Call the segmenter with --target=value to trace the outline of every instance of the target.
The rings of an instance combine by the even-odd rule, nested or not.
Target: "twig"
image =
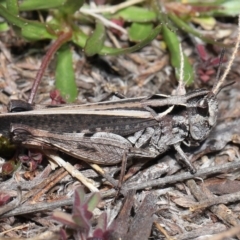
[[[240,200],[240,192],[235,193],[229,194],[228,194],[216,197],[214,197],[211,199],[205,200],[193,205],[190,207],[190,211],[195,211],[212,206],[213,205],[222,203],[227,204],[225,203],[235,202]]]
[[[124,184],[122,188],[126,191],[128,191],[131,189],[139,190],[151,187],[163,186],[167,184],[172,184],[178,182],[182,182],[186,180],[198,177],[205,177],[214,174],[228,171],[240,168],[240,162],[233,162],[222,165],[211,167],[206,168],[198,170],[197,173],[193,174],[186,172],[176,175],[172,176],[168,176],[160,179],[144,182],[146,183],[135,183],[135,182],[125,185]]]
[[[52,181],[42,189],[41,190],[41,191],[36,194],[31,201],[31,203],[36,202],[38,202],[40,198],[44,195],[44,193],[48,192],[48,191],[65,177],[69,174],[67,171],[65,171],[60,174]]]
[[[63,199],[52,202],[44,202],[33,204],[26,204],[22,205],[17,208],[10,211],[1,216],[0,217],[0,218],[4,218],[14,216],[32,213],[43,211],[47,211],[51,210],[64,206],[69,206],[73,204],[73,197],[72,197],[68,199]],[[116,190],[112,189],[111,190],[101,193],[101,197],[102,199],[115,196],[116,194]]]
[[[118,185],[118,181],[113,178],[100,167],[96,164],[89,164],[95,171],[105,178],[115,187],[119,186]]]
[[[75,177],[84,185],[92,192],[99,192],[99,191],[94,185],[94,181],[87,178],[73,166],[69,163],[65,161],[54,153],[54,151],[47,150],[44,152],[46,156],[55,161],[58,165],[62,167],[67,171],[74,177]]]
[[[26,201],[31,197],[36,195],[37,194],[50,183],[54,181],[55,177],[56,178],[64,172],[64,169],[61,169],[61,168],[57,170],[47,178],[43,180],[40,184],[36,185],[35,187],[24,195],[22,200],[21,203],[22,203]]]
[[[108,7],[103,7],[99,8],[101,7],[94,9],[95,8],[87,9],[83,7],[80,11],[82,12],[82,10],[86,11],[87,10],[92,13],[110,13],[112,14],[124,8],[140,3],[146,1],[144,0],[131,0],[124,2],[117,5],[112,6]]]
[[[59,233],[50,231],[46,231],[41,233],[40,234],[30,238],[27,238],[27,240],[46,240],[46,239],[50,240],[55,239],[59,239]],[[17,238],[11,237],[12,240],[26,240],[26,238],[22,238],[16,237]],[[5,240],[10,238],[3,237],[0,237],[0,240]],[[23,225],[25,226],[25,228],[29,227],[30,224]]]
[[[218,204],[213,206],[212,206],[209,208],[211,212],[224,222],[231,225],[232,226],[237,226],[239,221],[238,220],[234,213],[232,213],[230,209],[226,206],[223,204]],[[206,187],[203,192],[201,189],[196,183],[193,179],[187,181],[187,185],[189,188],[191,192],[198,201],[206,201],[214,197],[215,197]],[[238,235],[238,239],[240,239],[239,237]],[[228,214],[225,213],[228,212]]]
[[[22,196],[21,197],[21,192],[18,191],[18,195],[17,199],[15,199],[6,205],[4,207],[0,208],[0,216],[1,218],[3,214],[18,207],[20,203],[24,203],[26,201],[31,197],[34,196],[41,191],[41,189],[45,188],[45,186],[52,182],[60,173],[61,175],[64,170],[65,169],[60,169],[56,171],[55,171],[50,177],[44,180],[39,184],[37,185],[31,190]]]
[[[161,233],[165,236],[167,240],[173,240],[175,239],[170,236],[169,235],[167,231],[157,222],[154,222],[155,227],[157,228],[160,233]]]
[[[7,230],[0,233],[2,236],[7,233],[13,231],[20,230],[25,228],[29,228],[30,226],[29,222],[28,224],[23,224],[19,226],[15,227],[12,228]],[[0,239],[1,240],[1,237]]]
[[[224,232],[217,234],[216,235],[211,237],[211,240],[222,240],[228,238],[230,238],[240,233],[240,225],[237,226],[232,228]]]
[[[13,209],[14,209],[21,203],[22,199],[22,193],[20,188],[18,188],[17,194],[18,192],[17,198],[12,201],[6,205],[4,205],[4,206],[0,208],[0,216],[12,210]]]
[[[126,30],[115,23],[110,21],[104,17],[100,15],[95,13],[90,10],[85,9],[81,9],[81,13],[86,14],[92,16],[96,19],[100,20],[106,27],[111,27],[117,30],[126,35],[129,33]]]

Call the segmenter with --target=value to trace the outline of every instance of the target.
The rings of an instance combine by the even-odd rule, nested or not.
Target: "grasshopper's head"
[[[196,141],[201,141],[205,139],[209,134],[215,124],[216,124],[218,112],[218,102],[215,95],[211,92],[200,97],[199,96],[191,99],[189,99],[188,106],[189,123],[190,137],[191,138]]]
[[[218,103],[216,97],[217,95],[224,87],[230,84],[223,85],[226,78],[232,66],[234,60],[237,54],[240,42],[240,16],[239,14],[238,23],[238,34],[234,48],[232,54],[223,74],[221,78],[219,79],[220,74],[221,70],[221,66],[223,61],[224,49],[221,53],[219,65],[215,82],[212,90],[198,99],[196,98],[189,98],[188,105],[187,105],[189,117],[190,136],[193,140],[200,141],[205,139],[209,134],[211,130],[215,124],[217,119],[218,109]]]

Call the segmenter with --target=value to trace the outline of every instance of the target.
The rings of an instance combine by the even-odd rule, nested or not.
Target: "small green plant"
[[[71,102],[75,100],[77,96],[77,88],[74,77],[74,70],[72,64],[72,52],[70,47],[67,43],[71,42],[82,48],[84,52],[87,56],[92,56],[96,54],[103,55],[109,55],[126,54],[138,50],[150,42],[161,32],[165,43],[170,52],[171,62],[176,71],[177,79],[180,66],[179,41],[176,30],[176,27],[189,34],[197,37],[208,43],[221,45],[212,38],[203,35],[193,27],[190,23],[201,25],[203,28],[215,26],[215,16],[235,16],[240,12],[238,0],[228,0],[202,1],[194,0],[183,3],[179,1],[166,1],[162,3],[155,1],[148,2],[143,0],[135,1],[130,0],[114,5],[106,5],[98,6],[95,0],[95,5],[89,4],[83,0],[55,0],[51,1],[35,0],[2,0],[0,6],[0,16],[6,20],[13,28],[17,34],[28,41],[50,40],[54,40],[54,42],[43,60],[41,68],[38,74],[29,99],[29,103],[32,103],[39,83],[44,71],[55,52],[58,51],[57,57],[56,76],[56,87],[67,102]],[[117,40],[123,33],[128,37],[128,41],[136,44],[130,47],[118,47],[110,46],[106,44],[107,33],[112,33]],[[194,71],[187,57],[184,55],[184,75],[187,85],[192,84],[194,77]],[[37,21],[29,20],[20,16],[23,11],[37,11],[40,17]],[[8,27],[5,22],[0,22],[0,31],[6,31]],[[87,25],[88,33],[84,30]],[[122,45],[126,45],[126,41]]]
[[[50,40],[54,40],[54,42],[43,60],[42,65],[37,76],[29,98],[29,103],[33,102],[38,86],[44,71],[48,65],[52,56],[58,51],[57,57],[56,76],[56,87],[67,102],[71,102],[75,100],[77,96],[77,87],[75,83],[74,72],[72,64],[72,53],[70,47],[66,42],[72,42],[81,47],[87,56],[91,56],[97,54],[103,55],[108,53],[113,55],[133,52],[139,49],[148,43],[157,36],[161,29],[161,26],[157,26],[154,30],[152,23],[147,33],[143,31],[144,37],[140,37],[137,44],[131,47],[118,49],[119,48],[105,46],[106,27],[116,28],[126,33],[128,31],[111,21],[114,18],[126,18],[130,15],[120,11],[117,16],[113,14],[101,16],[98,14],[93,14],[89,6],[85,4],[83,9],[84,0],[65,0],[45,1],[27,0],[19,2],[16,0],[5,0],[0,6],[0,16],[4,18],[13,28],[17,34],[28,41]],[[29,20],[21,17],[21,11],[34,11],[39,10],[39,14],[48,12],[48,17],[52,20],[44,22]],[[157,19],[155,13],[139,7],[135,7],[134,11],[141,11],[145,18],[129,19],[129,21],[138,21],[146,23],[152,22]],[[83,32],[81,28],[81,24],[87,25],[94,28],[92,32],[88,35]],[[6,31],[6,25],[1,29]]]
[[[83,187],[80,187],[75,190],[74,194],[74,198],[72,214],[68,214],[63,212],[57,211],[53,212],[53,219],[59,221],[67,227],[65,229],[61,229],[60,233],[63,240],[67,239],[67,235],[73,235],[75,239],[80,240],[89,240],[93,239],[104,240],[108,240],[110,235],[112,234],[112,230],[108,230],[107,214],[104,212],[99,216],[97,225],[93,230],[91,221],[93,216],[93,211],[100,201],[100,193],[92,193],[90,197],[86,197]]]

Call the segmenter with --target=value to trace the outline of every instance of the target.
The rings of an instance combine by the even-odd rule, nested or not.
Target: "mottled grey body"
[[[93,104],[51,107],[38,107],[34,110],[25,112],[4,114],[0,115],[1,132],[5,134],[11,134],[14,142],[20,142],[24,145],[34,147],[32,146],[55,148],[88,162],[103,164],[115,164],[121,162],[125,152],[130,157],[154,158],[167,150],[172,146],[177,150],[192,172],[196,171],[180,148],[181,143],[189,144],[193,142],[198,143],[206,138],[214,125],[217,117],[217,101],[215,97],[211,92],[204,90],[197,90],[183,96],[174,96],[156,95],[150,98],[125,99],[113,102],[105,102],[97,104]]]

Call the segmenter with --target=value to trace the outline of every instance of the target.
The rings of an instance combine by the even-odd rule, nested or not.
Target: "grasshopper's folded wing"
[[[95,163],[107,165],[116,164],[122,161],[124,153],[129,151],[132,146],[130,142],[123,137],[115,134],[110,133],[100,132],[93,134],[85,134],[81,133],[71,134],[61,134],[50,133],[46,131],[32,128],[28,126],[19,124],[13,124],[11,128],[11,132],[13,136],[13,141],[18,142],[26,146],[31,147],[37,147],[42,149],[47,148],[54,148],[66,153],[70,155],[83,160],[87,162]]]

